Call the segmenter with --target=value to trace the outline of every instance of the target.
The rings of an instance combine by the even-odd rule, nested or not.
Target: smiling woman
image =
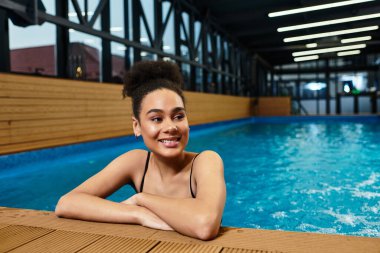
[[[61,198],[58,203],[55,212],[60,217],[103,222],[130,223],[137,224],[156,229],[173,230],[186,235],[204,240],[208,240],[216,237],[218,233],[226,199],[226,188],[224,179],[223,162],[218,154],[212,151],[204,151],[198,154],[185,151],[189,138],[189,126],[185,106],[185,101],[181,88],[183,81],[177,65],[167,62],[139,62],[126,75],[123,95],[132,97],[133,117],[133,128],[136,139],[141,135],[148,150],[132,150],[125,153],[116,158],[101,171]],[[130,184],[136,189],[136,194],[120,203],[104,199],[126,184]]]

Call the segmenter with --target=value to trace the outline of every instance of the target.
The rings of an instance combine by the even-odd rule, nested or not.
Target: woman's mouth
[[[159,142],[161,142],[165,147],[169,148],[173,148],[177,147],[181,138],[182,137],[170,137],[172,138],[168,138],[160,139]]]

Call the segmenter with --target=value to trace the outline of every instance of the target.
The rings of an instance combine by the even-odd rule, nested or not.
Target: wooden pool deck
[[[172,253],[193,253],[204,252],[227,253],[267,253],[272,252],[301,253],[330,252],[380,253],[380,238],[374,238],[308,233],[223,227],[218,237],[211,241],[202,241],[183,236],[175,232],[161,231],[134,225],[89,222],[57,218],[53,212],[0,207],[0,252],[100,252],[145,252],[154,253],[159,252]]]

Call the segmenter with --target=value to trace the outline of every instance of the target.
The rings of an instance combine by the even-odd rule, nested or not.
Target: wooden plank
[[[158,244],[159,244],[159,241],[142,239],[128,238],[119,237],[111,236],[105,236],[100,239],[79,251],[77,252],[81,253],[112,252],[118,253],[117,252],[123,253],[124,252],[143,253],[148,252]]]
[[[1,224],[0,222],[0,229],[6,227],[10,225],[8,224]]]
[[[121,119],[110,122],[94,121],[91,125],[90,123],[84,124],[77,124],[79,123],[44,126],[40,127],[38,126],[34,126],[27,128],[18,128],[0,129],[0,138],[7,138],[12,139],[12,143],[15,143],[17,139],[27,138],[23,141],[30,140],[36,140],[49,138],[54,137],[49,134],[55,134],[54,138],[69,136],[73,136],[73,133],[77,134],[103,132],[102,128],[103,129],[111,131],[115,129],[120,130],[127,130],[132,129],[132,125],[131,121],[123,121]],[[6,142],[1,141],[2,145]],[[103,119],[106,121],[108,119]]]
[[[120,95],[108,96],[103,95],[105,94],[98,93],[100,94],[71,93],[70,94],[66,93],[55,93],[47,91],[43,91],[31,93],[26,92],[23,90],[1,90],[0,100],[2,98],[43,98],[50,99],[54,98],[59,99],[65,99],[72,100],[87,99],[109,101],[113,101],[122,100],[122,96]],[[123,99],[127,101],[127,98]]]
[[[52,212],[46,211],[11,208],[5,208],[0,214],[0,222],[3,223],[15,225],[21,225],[46,228],[56,230],[61,230],[77,232],[90,233],[101,235],[107,235],[112,236],[145,239],[149,239],[153,234],[157,233],[157,230],[148,228],[141,226],[129,224],[116,224],[110,223],[92,222],[70,219],[59,218]]]
[[[7,252],[18,247],[45,235],[47,235],[55,230],[50,229],[34,227],[15,225],[11,225],[0,229],[0,252]]]
[[[69,99],[89,97],[91,95],[103,100],[108,100],[118,98],[122,98],[122,94],[123,86],[117,86],[117,89],[111,89],[105,85],[101,88],[97,87],[95,88],[90,86],[84,87],[77,86],[73,85],[68,86],[62,85],[63,86],[42,85],[39,83],[11,83],[0,81],[0,90],[1,90],[7,93],[2,93],[1,97],[9,96],[9,94],[20,94],[12,97],[25,96],[36,96],[32,94],[40,95],[42,97],[46,97],[43,95],[49,93],[56,97],[64,97]],[[24,96],[20,91],[24,92]]]
[[[222,249],[222,247],[202,244],[177,243],[175,242],[162,242],[159,244],[150,251],[148,252],[153,253],[157,253],[161,252],[170,253],[196,253],[200,252],[205,253],[219,253]]]
[[[107,83],[103,83],[88,81],[84,81],[68,79],[51,78],[45,77],[40,77],[25,75],[10,74],[0,73],[0,79],[3,82],[9,82],[13,83],[16,82],[18,83],[33,84],[45,86],[60,86],[60,87],[64,86],[73,87],[71,86],[85,87],[97,89],[117,89],[121,86],[117,84]]]
[[[52,111],[43,112],[30,114],[31,113],[26,113],[18,114],[12,113],[0,114],[0,121],[9,121],[22,120],[53,119],[72,118],[95,117],[104,117],[113,116],[128,117],[130,114],[126,111],[117,111],[119,112],[111,111],[81,111],[77,112],[74,110],[72,111],[67,111],[59,112],[61,111],[56,112]]]
[[[132,124],[132,114],[129,118],[127,117],[120,117],[118,114],[117,116],[101,117],[74,118],[53,119],[35,120],[31,120],[9,121],[0,121],[0,130],[7,129],[12,130],[38,127],[42,128],[43,127],[55,127],[61,125],[90,125],[95,124],[101,122],[123,122],[127,126]]]
[[[119,130],[121,131],[107,132],[103,133],[89,134],[81,136],[74,136],[63,138],[43,140],[36,142],[31,142],[14,144],[4,145],[0,146],[0,154],[8,154],[26,151],[44,148],[53,147],[77,143],[92,141],[105,139],[125,136],[133,134],[133,131],[123,130]]]
[[[13,106],[54,106],[78,106],[91,108],[95,107],[111,109],[126,108],[124,107],[132,105],[126,100],[107,100],[85,99],[75,100],[61,99],[29,98],[2,98],[0,101],[0,106],[8,106],[6,107]],[[6,112],[5,110],[1,112]]]
[[[8,251],[13,253],[22,252],[34,253],[49,252],[76,252],[81,249],[98,240],[103,236],[94,234],[87,233],[83,233],[68,231],[60,231],[58,230],[36,239],[25,244],[10,251]]]
[[[226,248],[228,247],[222,249],[221,253],[281,253],[283,252],[277,251],[259,250],[251,249],[233,248]]]
[[[133,130],[131,124],[126,125],[121,122],[112,123],[112,124],[106,122],[86,126],[80,125],[78,127],[70,126],[58,126],[54,128],[46,128],[38,129],[40,128],[17,130],[11,131],[9,136],[0,136],[0,145],[6,145],[19,143],[34,142],[46,140],[51,139],[56,139],[73,136],[78,136],[92,134],[100,134],[110,132],[129,131]],[[22,134],[17,134],[17,132],[22,132]]]

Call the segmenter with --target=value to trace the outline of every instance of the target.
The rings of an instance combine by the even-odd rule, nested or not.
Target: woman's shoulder
[[[222,161],[222,159],[220,155],[216,152],[212,150],[205,150],[197,154],[197,156],[200,157],[196,159],[209,159]]]
[[[223,166],[223,161],[221,157],[217,152],[210,150],[207,150],[200,152],[194,160],[193,165],[196,174],[198,170],[199,171],[204,171],[202,168],[206,167],[210,169],[210,168],[214,168],[214,169],[223,171],[224,165]]]
[[[136,163],[140,163],[143,159],[141,158],[146,158],[148,151],[147,151],[143,149],[132,149],[120,155],[117,159],[123,162],[127,161],[130,164],[134,165]]]

